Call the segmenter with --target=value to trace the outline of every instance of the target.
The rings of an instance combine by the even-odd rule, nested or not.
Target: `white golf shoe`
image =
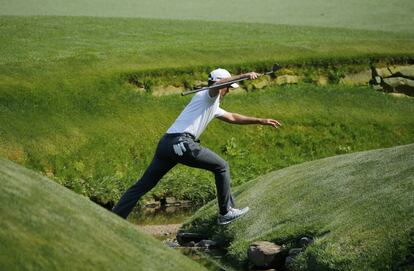
[[[219,214],[218,217],[217,222],[218,220],[218,224],[223,225],[228,224],[236,220],[244,215],[249,211],[249,207],[246,207],[242,209],[229,208],[231,209],[224,215]]]

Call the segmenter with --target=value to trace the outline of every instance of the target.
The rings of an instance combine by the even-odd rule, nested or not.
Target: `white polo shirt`
[[[172,125],[167,131],[168,134],[175,133],[189,133],[193,135],[197,140],[213,118],[222,116],[227,112],[219,107],[220,99],[220,94],[215,97],[210,97],[208,89],[200,92],[196,93],[188,105],[184,109]]]

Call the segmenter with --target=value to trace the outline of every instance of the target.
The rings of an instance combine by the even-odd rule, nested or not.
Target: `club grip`
[[[197,93],[197,92],[209,89],[210,88],[200,88],[202,89],[197,89],[183,92],[182,91],[181,96],[185,96],[190,94]]]

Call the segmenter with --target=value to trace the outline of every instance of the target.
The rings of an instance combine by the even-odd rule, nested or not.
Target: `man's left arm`
[[[236,113],[226,112],[225,114],[217,118],[223,121],[234,124],[257,124],[273,126],[275,129],[283,125],[278,121],[273,119],[261,118],[246,116]]]

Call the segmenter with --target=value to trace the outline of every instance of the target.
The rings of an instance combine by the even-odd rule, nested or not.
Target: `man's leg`
[[[126,191],[112,211],[122,217],[126,218],[132,210],[138,201],[141,196],[142,196],[154,187],[163,176],[172,168],[176,165],[176,162],[167,161],[160,159],[155,156],[153,160],[147,169],[142,177],[132,186]]]
[[[185,159],[178,161],[181,163],[193,167],[205,169],[210,171],[214,173],[215,177],[215,182],[217,191],[217,195],[220,213],[223,215],[227,213],[230,208],[235,206],[234,199],[231,192],[230,183],[231,180],[230,175],[230,171],[228,163],[216,153],[207,148],[202,147],[198,145],[197,155],[191,153],[185,157]]]

